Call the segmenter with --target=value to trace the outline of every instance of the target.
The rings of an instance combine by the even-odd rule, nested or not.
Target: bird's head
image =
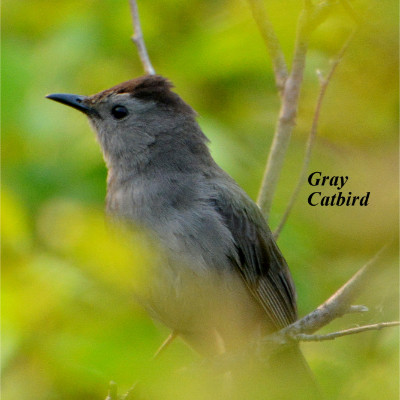
[[[108,166],[114,168],[124,168],[146,162],[158,155],[164,154],[164,159],[167,155],[197,151],[207,140],[195,121],[196,114],[194,110],[179,97],[176,93],[171,90],[173,86],[170,81],[160,75],[147,75],[124,82],[113,87],[91,96],[85,96],[69,94],[51,94],[46,97],[74,108],[87,115],[96,133]]]

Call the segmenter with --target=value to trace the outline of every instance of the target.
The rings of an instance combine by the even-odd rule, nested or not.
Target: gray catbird
[[[164,323],[201,353],[208,355],[237,348],[263,335],[280,329],[295,321],[297,317],[295,288],[287,265],[259,208],[233,180],[214,161],[207,146],[208,140],[197,123],[195,111],[173,91],[171,82],[158,75],[148,75],[125,82],[89,97],[69,94],[53,94],[46,97],[72,107],[86,114],[95,130],[108,168],[107,213],[147,228],[161,245],[165,252],[162,265],[155,272],[154,280],[143,302],[152,315]],[[301,357],[301,353],[296,350],[294,355]]]

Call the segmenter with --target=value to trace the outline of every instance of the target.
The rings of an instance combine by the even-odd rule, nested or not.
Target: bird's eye
[[[128,111],[126,107],[119,105],[117,105],[113,107],[111,111],[112,114],[115,119],[121,119],[127,116],[128,115]]]

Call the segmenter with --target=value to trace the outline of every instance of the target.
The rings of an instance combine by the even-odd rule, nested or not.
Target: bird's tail
[[[262,362],[254,364],[248,369],[241,374],[235,374],[237,389],[235,399],[268,400],[322,400],[323,396],[312,372],[298,346],[294,346],[285,348],[276,352],[269,358],[268,362]]]
[[[269,362],[270,375],[272,380],[275,381],[273,392],[277,394],[270,399],[289,400],[295,399],[298,400],[319,400],[323,398],[322,394],[314,376],[298,345],[296,345],[281,350],[273,354]]]

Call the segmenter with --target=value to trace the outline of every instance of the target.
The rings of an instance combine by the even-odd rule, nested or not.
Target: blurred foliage
[[[130,37],[132,30],[128,0],[5,0],[3,4],[2,89],[3,110],[2,261],[3,329],[2,341],[3,399],[104,399],[109,379],[116,380],[124,391],[138,379],[148,383],[146,399],[200,398],[205,388],[172,376],[172,372],[198,359],[185,345],[176,340],[157,364],[148,361],[168,332],[152,322],[130,297],[130,285],[137,276],[127,265],[144,265],[148,254],[138,245],[126,249],[118,239],[109,237],[103,221],[106,170],[98,147],[82,115],[43,99],[48,92],[91,94],[143,73]],[[300,314],[310,311],[333,292],[397,232],[398,130],[398,16],[397,1],[352,0],[356,12],[366,17],[330,85],[322,110],[319,138],[313,154],[311,169],[329,175],[349,175],[346,189],[356,194],[371,191],[369,207],[309,207],[306,199],[313,189],[306,184],[279,241],[297,283]],[[157,0],[139,3],[147,46],[156,70],[174,81],[177,92],[200,113],[199,122],[211,140],[212,154],[252,197],[256,197],[279,108],[270,61],[245,1]],[[303,344],[303,350],[328,399],[398,399],[398,350],[397,329],[360,334],[330,342]],[[271,227],[277,226],[298,176],[318,90],[315,69],[325,72],[355,23],[338,4],[331,17],[314,33],[310,48],[298,120],[272,212]],[[371,308],[369,314],[347,316],[324,329],[328,331],[358,324],[397,319],[398,301],[396,255],[383,261],[381,274],[359,301]],[[301,2],[294,0],[268,1],[268,9],[288,59],[292,53],[296,22]]]

